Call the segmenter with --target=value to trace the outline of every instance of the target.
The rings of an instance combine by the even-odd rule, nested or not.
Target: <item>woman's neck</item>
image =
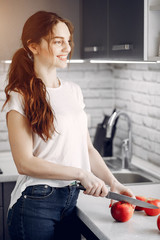
[[[46,87],[52,88],[56,88],[59,87],[60,83],[57,77],[56,68],[52,68],[50,69],[42,66],[40,67],[38,66],[37,68],[35,65],[35,70],[36,76],[42,80]]]

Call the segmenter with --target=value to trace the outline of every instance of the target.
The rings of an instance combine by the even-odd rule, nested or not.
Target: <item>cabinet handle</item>
[[[96,46],[90,47],[91,46],[87,47],[84,47],[84,52],[94,52],[103,51],[104,49],[104,47],[100,47]]]
[[[133,45],[131,44],[122,44],[118,45],[113,45],[112,48],[113,51],[119,51],[123,50],[127,51],[133,49]]]

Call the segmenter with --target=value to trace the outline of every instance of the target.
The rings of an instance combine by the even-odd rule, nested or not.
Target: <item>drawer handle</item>
[[[104,49],[104,47],[92,46],[93,47],[87,46],[89,47],[84,47],[84,52],[94,52],[103,51]]]
[[[112,48],[113,51],[120,51],[124,50],[127,51],[133,49],[133,45],[131,44],[122,44],[118,45],[113,45]]]

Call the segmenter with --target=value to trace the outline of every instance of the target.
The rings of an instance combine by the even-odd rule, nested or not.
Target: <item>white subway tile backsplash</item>
[[[147,161],[151,162],[157,165],[159,165],[160,159],[160,158],[159,154],[157,154],[153,152],[148,152],[148,156]]]
[[[87,108],[99,108],[104,109],[106,107],[110,107],[112,104],[112,99],[103,99],[99,98],[91,99],[93,98],[89,99],[87,98],[85,101]]]
[[[148,66],[152,65],[151,66],[151,68],[153,64],[148,64],[146,63],[147,64],[144,63],[142,64],[127,64],[126,63],[125,68],[130,70],[135,71],[139,70],[146,71],[148,70]]]
[[[159,133],[160,129],[160,120],[158,119],[152,118],[148,116],[146,116],[146,117],[142,119],[144,126],[145,126],[151,129],[151,131],[154,129],[156,129],[158,134],[160,135]]]
[[[124,68],[123,67],[123,71],[122,72],[122,68],[120,69],[114,69],[113,73],[114,71],[114,78],[121,79],[130,79],[131,71]]]
[[[7,73],[6,72],[2,72],[2,74],[0,71],[0,90],[3,90],[5,87],[6,83],[6,79]],[[1,64],[0,63],[0,65],[1,65]]]
[[[156,64],[148,64],[148,70],[151,71],[151,70],[156,71],[160,71],[160,63]]]
[[[7,134],[7,128],[6,121],[0,121],[0,136],[2,132],[6,132]]]
[[[157,74],[158,76],[157,72],[150,71],[146,71],[143,73],[143,77],[144,81],[152,82],[153,83],[157,81]]]
[[[134,125],[133,123],[132,130],[133,135],[135,138],[135,142],[137,139],[137,137],[141,137],[143,139],[148,139],[149,138],[148,134],[149,136],[147,129],[147,128],[142,125],[143,126],[139,125]]]
[[[155,118],[156,118],[160,119],[160,109],[157,107],[152,106],[148,106],[148,116]]]
[[[155,83],[151,83],[147,85],[148,87],[148,94],[153,95],[160,95],[160,83],[157,83],[153,84]]]
[[[2,121],[3,122],[4,122],[6,117],[5,114],[4,110],[2,113],[0,108],[0,125]]]
[[[131,71],[130,75],[131,77],[130,78],[131,80],[142,81],[143,79],[143,71],[133,71],[135,72]]]
[[[0,141],[0,152],[9,152],[10,150],[10,146],[8,141]]]
[[[159,153],[160,145],[159,141],[160,137],[160,101],[159,97],[160,91],[160,84],[159,86],[160,78],[160,65],[155,66],[154,64],[146,65],[148,64],[127,64],[115,71],[115,77],[116,75],[115,84],[115,100],[116,106],[123,108],[126,111],[131,114],[132,123],[133,141],[133,154],[147,161],[151,161],[156,164],[160,165],[160,151]],[[123,79],[126,78],[127,74],[126,75],[127,70],[131,72],[128,75],[128,79]],[[127,90],[127,98],[125,94]],[[159,155],[159,160],[157,159]],[[129,94],[131,97],[130,99]]]
[[[109,90],[111,89],[106,90],[108,89],[102,89],[102,88],[97,90],[96,88],[92,89],[91,88],[89,89],[83,89],[83,94],[84,98],[110,98],[110,99],[114,98],[114,91],[113,89]]]
[[[0,134],[0,141],[8,141],[8,135],[6,131],[1,131]]]
[[[145,105],[150,105],[151,103],[151,96],[148,95],[143,93],[141,94],[137,92],[133,92],[131,95],[132,102],[133,102]]]

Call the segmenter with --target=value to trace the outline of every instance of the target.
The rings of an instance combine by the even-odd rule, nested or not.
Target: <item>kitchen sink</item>
[[[118,173],[113,173],[113,174],[116,178],[117,180],[123,184],[127,184],[140,183],[147,183],[152,182],[154,181],[146,177],[141,174],[132,172],[127,173],[123,173],[117,172]]]
[[[131,185],[144,184],[148,184],[160,182],[160,178],[159,178],[152,173],[152,174],[135,166],[131,163],[128,169],[122,169],[122,161],[120,158],[116,157],[106,157],[105,156],[104,161],[111,171],[118,181],[125,185]]]

